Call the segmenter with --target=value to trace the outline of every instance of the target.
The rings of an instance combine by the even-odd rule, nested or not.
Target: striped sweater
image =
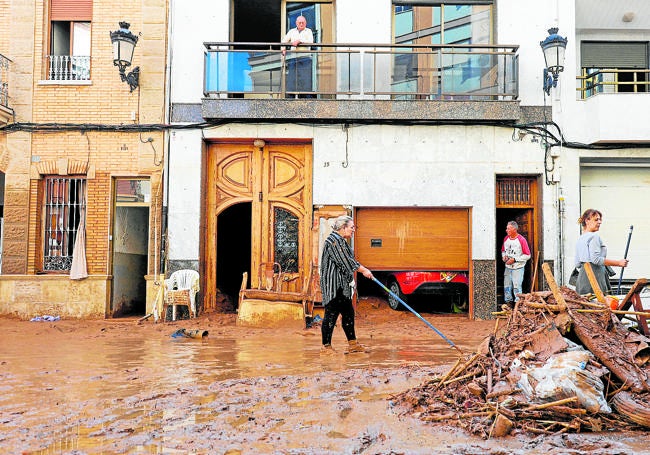
[[[320,270],[320,284],[323,297],[323,304],[326,305],[334,299],[338,292],[348,298],[352,299],[353,288],[350,284],[354,278],[354,273],[361,265],[355,260],[351,246],[348,243],[338,232],[332,232],[325,241],[321,259]]]

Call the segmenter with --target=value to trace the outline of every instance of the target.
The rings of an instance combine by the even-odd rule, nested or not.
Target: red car
[[[451,299],[451,312],[466,312],[468,308],[469,277],[467,272],[414,271],[404,271],[402,272],[390,272],[385,276],[386,286],[401,299],[408,304],[409,297],[419,295],[430,295],[445,296]],[[388,301],[390,307],[395,310],[406,309],[396,298],[389,294]]]

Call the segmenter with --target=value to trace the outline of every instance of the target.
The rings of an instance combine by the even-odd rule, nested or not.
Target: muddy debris
[[[634,327],[621,322],[622,312],[613,312],[607,305],[591,301],[567,287],[561,287],[556,295],[550,291],[522,294],[514,308],[505,307],[498,314],[493,333],[482,342],[475,352],[462,355],[447,372],[411,389],[392,396],[390,402],[405,414],[411,414],[433,425],[455,425],[486,439],[521,433],[545,435],[616,430],[642,430],[650,428],[650,340]]]

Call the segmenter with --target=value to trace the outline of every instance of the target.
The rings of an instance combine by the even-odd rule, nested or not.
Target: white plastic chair
[[[185,269],[173,272],[168,279],[165,280],[165,295],[163,313],[163,321],[166,317],[167,306],[172,305],[172,320],[176,320],[176,307],[182,305],[187,306],[191,317],[197,317],[196,306],[196,295],[199,290],[199,274],[196,270]],[[187,295],[184,291],[189,291],[189,299],[186,298],[179,294],[179,292]]]

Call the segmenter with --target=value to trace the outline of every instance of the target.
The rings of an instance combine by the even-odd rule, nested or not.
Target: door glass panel
[[[299,246],[299,219],[289,211],[282,208],[276,207],[274,211],[274,261],[280,264],[283,272],[289,272],[294,273],[298,272],[299,258],[298,260]]]

